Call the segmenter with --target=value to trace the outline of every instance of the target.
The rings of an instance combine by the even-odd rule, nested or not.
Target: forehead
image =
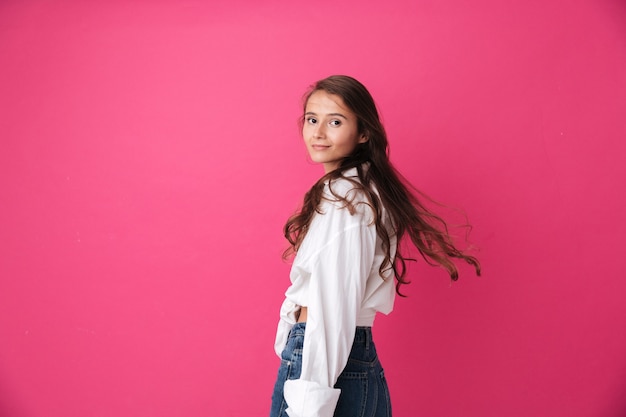
[[[330,94],[323,90],[319,90],[312,93],[308,99],[305,107],[307,112],[334,113],[340,112],[341,113],[351,114],[350,109],[345,104],[340,96],[334,94]]]

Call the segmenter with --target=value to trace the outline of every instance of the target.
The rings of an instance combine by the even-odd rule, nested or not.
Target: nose
[[[313,136],[317,138],[323,138],[325,135],[325,129],[322,123],[319,123],[315,125],[313,133]]]

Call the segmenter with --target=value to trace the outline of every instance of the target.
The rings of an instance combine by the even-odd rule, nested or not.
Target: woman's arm
[[[316,250],[302,266],[294,264],[294,268],[305,268],[311,274],[307,297],[308,314],[304,340],[301,379],[286,381],[284,388],[284,396],[289,407],[287,411],[291,417],[332,417],[341,391],[333,387],[347,362],[354,338],[357,316],[360,309],[374,257],[376,241],[376,230],[362,210],[352,215],[345,209],[329,203],[324,205],[324,214],[319,215],[309,232],[307,246]]]

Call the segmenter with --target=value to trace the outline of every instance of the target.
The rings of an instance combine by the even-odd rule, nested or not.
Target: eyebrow
[[[346,120],[348,120],[348,118],[344,115],[340,113],[330,113],[325,116],[331,116],[340,117]],[[318,115],[314,112],[308,111],[310,112],[306,112],[305,115],[312,115],[316,116]]]

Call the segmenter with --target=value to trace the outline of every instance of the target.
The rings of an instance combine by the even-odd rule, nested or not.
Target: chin
[[[312,162],[317,163],[324,163],[329,162],[323,158],[317,157],[310,155],[309,155]]]

